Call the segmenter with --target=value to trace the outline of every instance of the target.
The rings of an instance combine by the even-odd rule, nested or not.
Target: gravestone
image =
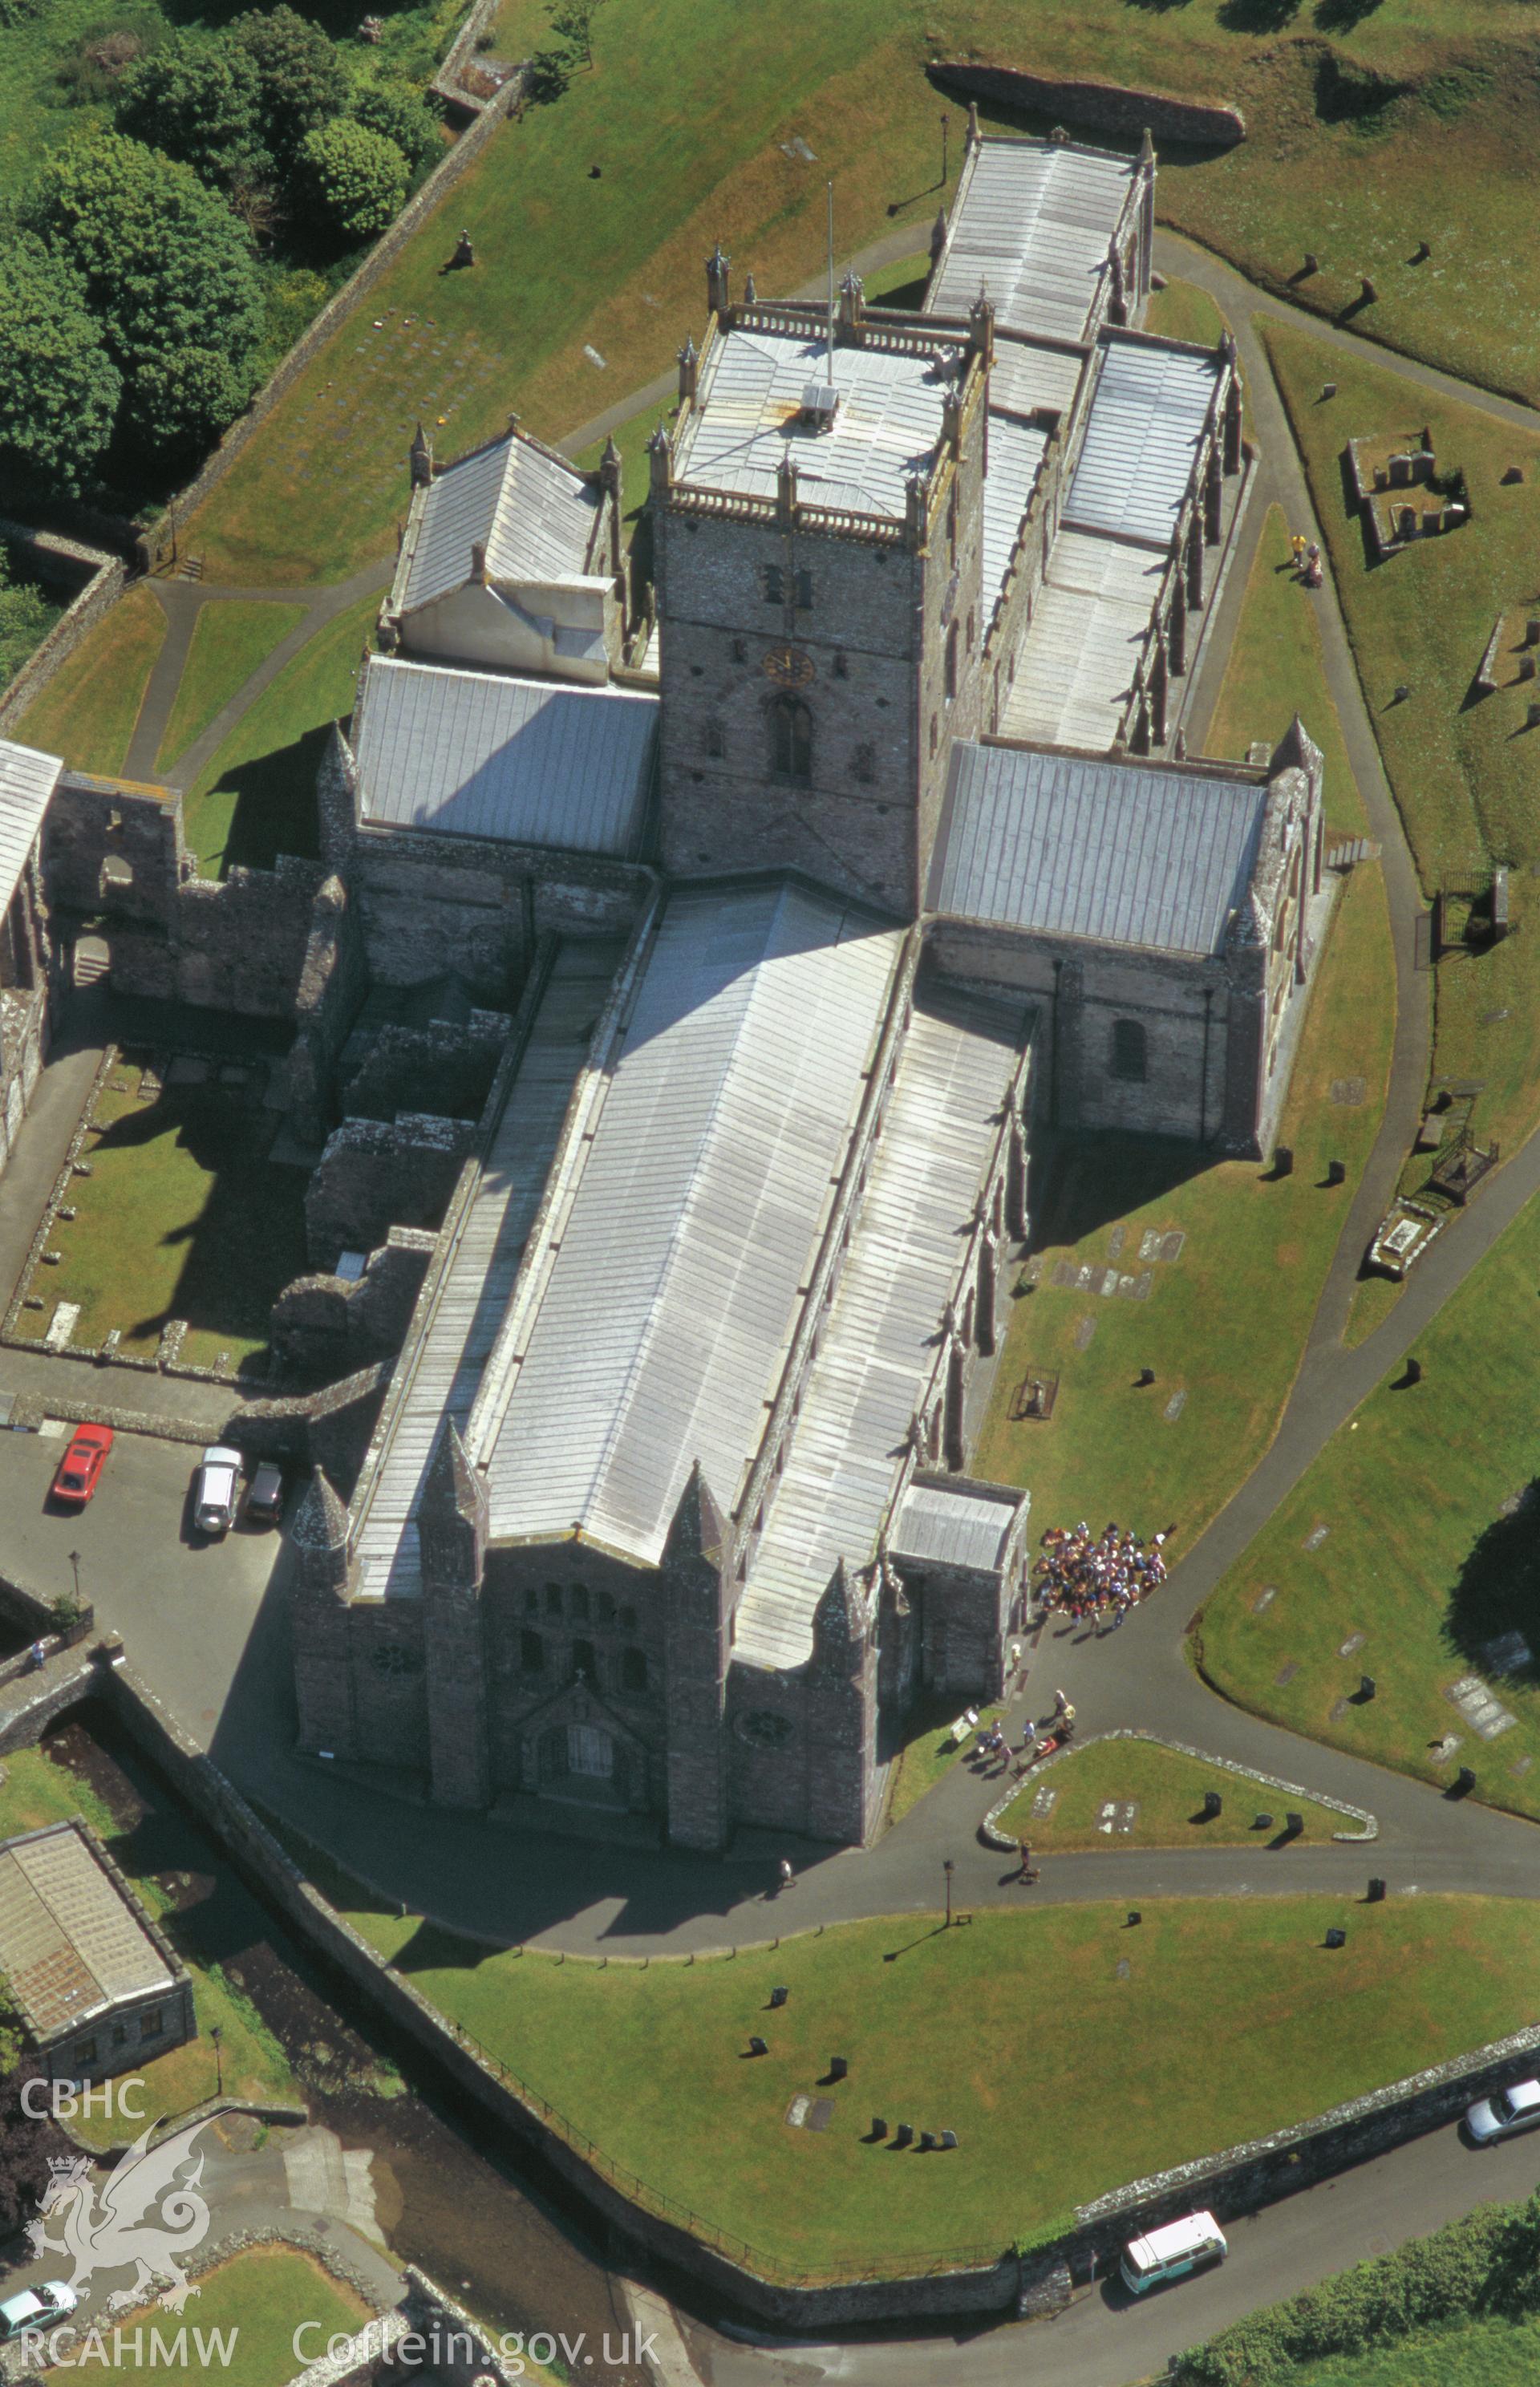
[[[1476,1776],[1474,1771],[1467,1765],[1459,1768],[1455,1787],[1462,1794],[1468,1794],[1475,1789],[1476,1784]]]
[[[1291,1661],[1285,1663],[1275,1674],[1274,1683],[1276,1687],[1284,1687],[1296,1676],[1299,1671],[1298,1662]]]
[[[946,2128],[940,2132],[940,2145],[942,2150],[955,2150],[959,2143],[957,2134],[953,2129]]]
[[[912,2144],[915,2133],[912,2126],[906,2123],[900,2123],[894,2133],[893,2142],[895,2146],[903,2148]]]
[[[1113,1229],[1109,1240],[1108,1250],[1109,1257],[1115,1260],[1120,1257],[1125,1242],[1127,1230],[1125,1225],[1120,1223]]]
[[[1127,1927],[1134,1927],[1142,1925],[1142,1910],[1129,1910],[1127,1916]]]
[[[1116,1977],[1124,1981],[1131,1977],[1131,1964],[1127,1958],[1120,1958],[1117,1962],[1116,1967]]]
[[[1458,1709],[1465,1722],[1484,1740],[1493,1740],[1515,1724],[1516,1717],[1502,1706],[1489,1687],[1478,1675],[1466,1675],[1445,1688],[1444,1696]]]
[[[1037,1789],[1031,1801],[1030,1812],[1034,1819],[1041,1820],[1047,1818],[1053,1812],[1059,1795],[1058,1789],[1044,1782]]]
[[[1187,1396],[1187,1388],[1182,1388],[1173,1394],[1163,1408],[1164,1421],[1174,1422],[1180,1417]]]
[[[830,2060],[828,2069],[828,2077],[831,2082],[844,2079],[848,2077],[849,2065],[848,2060],[842,2056],[835,2055]]]
[[[1351,1702],[1346,1697],[1340,1697],[1334,1701],[1330,1712],[1329,1720],[1334,1724],[1342,1722],[1350,1711]]]
[[[1360,1703],[1368,1703],[1375,1698],[1377,1690],[1376,1679],[1370,1675],[1365,1674],[1360,1677],[1358,1697]]]
[[[1340,1646],[1337,1653],[1340,1658],[1346,1659],[1356,1654],[1357,1650],[1365,1645],[1368,1636],[1361,1630],[1355,1630]]]
[[[1344,1930],[1339,1927],[1333,1927],[1327,1930],[1325,1937],[1325,1944],[1328,1949],[1340,1949],[1345,1945],[1346,1935]]]
[[[1258,1830],[1270,1830],[1275,1823],[1273,1813],[1260,1811],[1256,1816],[1253,1828]]]
[[[938,2144],[937,2135],[928,2130],[922,2130],[920,2137],[920,2151],[935,2151]]]
[[[1203,1811],[1205,1817],[1218,1817],[1222,1813],[1223,1802],[1221,1795],[1213,1790],[1208,1790],[1204,1793]]]
[[[885,2117],[874,2116],[872,2120],[870,2135],[874,2141],[881,2141],[887,2139],[889,2127]]]
[[[1330,1090],[1330,1099],[1333,1105],[1344,1107],[1357,1107],[1364,1104],[1367,1092],[1366,1080],[1361,1077],[1352,1077],[1333,1080]]]
[[[1277,1596],[1277,1585],[1268,1585],[1263,1588],[1253,1603],[1253,1614],[1261,1614],[1269,1607]]]
[[[1285,1817],[1285,1826],[1291,1838],[1297,1838],[1303,1834],[1305,1827],[1305,1821],[1302,1814],[1289,1810]]]
[[[1370,1877],[1367,1893],[1368,1902],[1382,1902],[1386,1896],[1386,1880],[1382,1877]]]
[[[1273,1175],[1279,1179],[1286,1179],[1293,1174],[1294,1155],[1291,1146],[1280,1145],[1275,1148],[1273,1159]]]
[[[1345,1182],[1346,1171],[1345,1165],[1340,1158],[1328,1161],[1326,1184],[1331,1187],[1340,1186]]]
[[[772,1987],[769,2002],[772,2009],[779,2009],[786,2005],[789,1996],[789,1989],[784,1986]]]
[[[1173,1264],[1180,1258],[1185,1243],[1185,1231],[1170,1231],[1161,1238],[1158,1254],[1160,1260],[1166,1264]]]
[[[1077,1327],[1074,1339],[1077,1350],[1083,1352],[1089,1348],[1096,1331],[1097,1320],[1092,1315],[1080,1320]]]
[[[1329,1534],[1330,1527],[1327,1523],[1321,1522],[1313,1527],[1302,1545],[1306,1552],[1312,1553],[1320,1547]]]
[[[1483,1664],[1489,1672],[1500,1674],[1513,1673],[1528,1667],[1534,1662],[1531,1648],[1522,1633],[1513,1630],[1483,1645],[1481,1653]]]
[[[768,2052],[767,2042],[760,2036],[751,2036],[749,2044],[749,2052],[751,2056],[757,2057],[765,2055]]]

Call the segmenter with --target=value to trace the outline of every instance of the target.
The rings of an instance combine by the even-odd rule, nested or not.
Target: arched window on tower
[[[790,692],[783,692],[773,698],[767,711],[771,771],[776,777],[801,785],[812,784],[812,715],[807,704]]]

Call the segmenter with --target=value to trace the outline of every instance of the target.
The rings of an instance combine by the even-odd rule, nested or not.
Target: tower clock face
[[[807,685],[816,676],[813,659],[804,651],[784,644],[771,650],[764,657],[763,668],[766,677],[783,688],[800,688]]]

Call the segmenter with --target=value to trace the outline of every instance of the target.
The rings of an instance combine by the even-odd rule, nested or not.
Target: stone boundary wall
[[[0,695],[0,735],[9,735],[13,725],[118,598],[128,577],[128,566],[118,557],[96,549],[64,540],[6,519],[0,519],[0,536],[16,544],[25,543],[37,549],[45,544],[62,556],[77,559],[88,576],[61,616]]]
[[[162,533],[173,521],[183,524],[217,487],[294,383],[350,311],[383,275],[410,238],[461,176],[500,123],[510,120],[523,91],[523,75],[515,75],[493,102],[479,114],[448,150],[356,271],[309,324],[277,367],[246,412],[236,420],[190,484],[170,501],[158,524],[138,541],[142,569],[152,570],[169,549]]]
[[[470,92],[461,81],[465,67],[473,61],[478,40],[495,21],[501,0],[476,0],[428,86],[429,92],[448,107],[477,117],[498,107],[507,88],[507,77],[495,94],[485,96]],[[509,66],[510,73],[519,72],[518,66]]]
[[[1537,2025],[1268,2136],[1133,2182],[1080,2209],[1075,2229],[1036,2248],[1007,2249],[989,2267],[823,2287],[785,2286],[760,2279],[678,2226],[657,2217],[612,2185],[561,2135],[556,2117],[524,2097],[329,1904],[218,1768],[181,1731],[147,1685],[116,1654],[99,1661],[76,1699],[102,1695],[147,1756],[221,1840],[242,1871],[323,1959],[361,1992],[376,2014],[401,2029],[488,2114],[534,2148],[610,2222],[644,2247],[759,2317],[799,2329],[972,2311],[1049,2311],[1063,2305],[1074,2279],[1105,2271],[1127,2240],[1203,2204],[1224,2215],[1246,2212],[1440,2125],[1507,2079],[1540,2048]]]
[[[138,1433],[202,1448],[212,1441],[233,1443],[250,1459],[288,1459],[306,1468],[320,1464],[340,1487],[348,1484],[358,1471],[395,1363],[387,1358],[317,1391],[250,1400],[234,1410],[217,1426],[208,1421],[137,1409],[98,1396],[78,1399],[55,1394],[24,1396],[14,1404],[12,1426],[33,1432],[44,1418],[103,1422],[119,1432]],[[52,1629],[51,1611],[44,1601],[13,1616],[4,1596],[10,1587],[0,1578],[0,1615],[23,1624],[32,1636],[39,1629],[29,1621],[33,1612]],[[87,1627],[70,1628],[66,1646],[82,1636]],[[35,1600],[35,1594],[19,1594],[21,1599]]]
[[[40,1638],[49,1645],[48,1655],[75,1646],[95,1629],[95,1610],[89,1603],[82,1602],[77,1623],[60,1634],[55,1621],[52,1601],[13,1578],[0,1575],[0,1620],[25,1635],[29,1642]]]
[[[1246,126],[1241,109],[1229,105],[1193,102],[1133,87],[1041,75],[1021,69],[975,61],[933,61],[928,69],[930,79],[944,89],[962,95],[1092,127],[1138,140],[1147,127],[1154,138],[1207,146],[1232,147],[1246,139]]]
[[[996,1820],[1028,1786],[1054,1765],[1101,1743],[1124,1740],[1142,1740],[1289,1797],[1300,1799],[1346,1817],[1363,1827],[1354,1831],[1333,1831],[1333,1841],[1362,1845],[1378,1837],[1378,1821],[1372,1814],[1321,1793],[1140,1728],[1124,1727],[1057,1749],[1031,1768],[990,1809],[979,1827],[979,1837],[991,1847],[1008,1852],[1017,1848],[1019,1836],[1001,1833]]]

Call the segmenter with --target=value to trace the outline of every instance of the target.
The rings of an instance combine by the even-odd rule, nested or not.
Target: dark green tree
[[[26,221],[84,280],[88,303],[103,326],[110,354],[131,374],[149,358],[196,347],[219,350],[237,368],[245,362],[262,328],[261,289],[251,238],[221,200],[186,166],[119,133],[100,133],[69,143],[49,156],[22,206]]]
[[[120,376],[105,350],[101,328],[86,307],[84,280],[33,235],[24,233],[0,247],[0,479],[15,474],[47,489],[76,494],[110,436],[120,391]]]
[[[351,113],[362,125],[394,142],[415,169],[442,154],[441,122],[416,88],[398,80],[364,85],[354,97]]]
[[[246,364],[235,365],[222,351],[191,345],[170,354],[151,354],[141,362],[128,388],[126,410],[128,423],[145,444],[158,448],[200,450],[212,444],[242,410],[250,398],[254,377]]]
[[[259,124],[263,144],[281,168],[286,168],[307,134],[343,111],[349,95],[348,77],[336,46],[320,27],[283,5],[271,9],[250,11],[232,20],[226,35],[252,60],[259,81]]]
[[[50,609],[47,600],[34,584],[14,579],[5,549],[0,549],[0,690],[6,688],[40,641],[49,622]]]
[[[405,198],[410,172],[404,152],[391,140],[353,119],[338,119],[309,133],[300,146],[296,166],[296,188],[342,236],[350,241],[368,239],[381,233],[398,211]]]
[[[180,32],[127,69],[120,85],[116,114],[119,130],[190,165],[206,183],[225,187],[251,178],[266,162],[258,130],[259,89],[257,66],[246,48],[196,32]]]
[[[50,2156],[67,2154],[69,2150],[56,2124],[48,2120],[34,2120],[28,2115],[20,2100],[29,2082],[46,2078],[45,2068],[33,2056],[0,2067],[0,2236],[9,2236],[36,2215],[48,2184]],[[0,2014],[0,2027],[6,2027],[13,2018]]]

